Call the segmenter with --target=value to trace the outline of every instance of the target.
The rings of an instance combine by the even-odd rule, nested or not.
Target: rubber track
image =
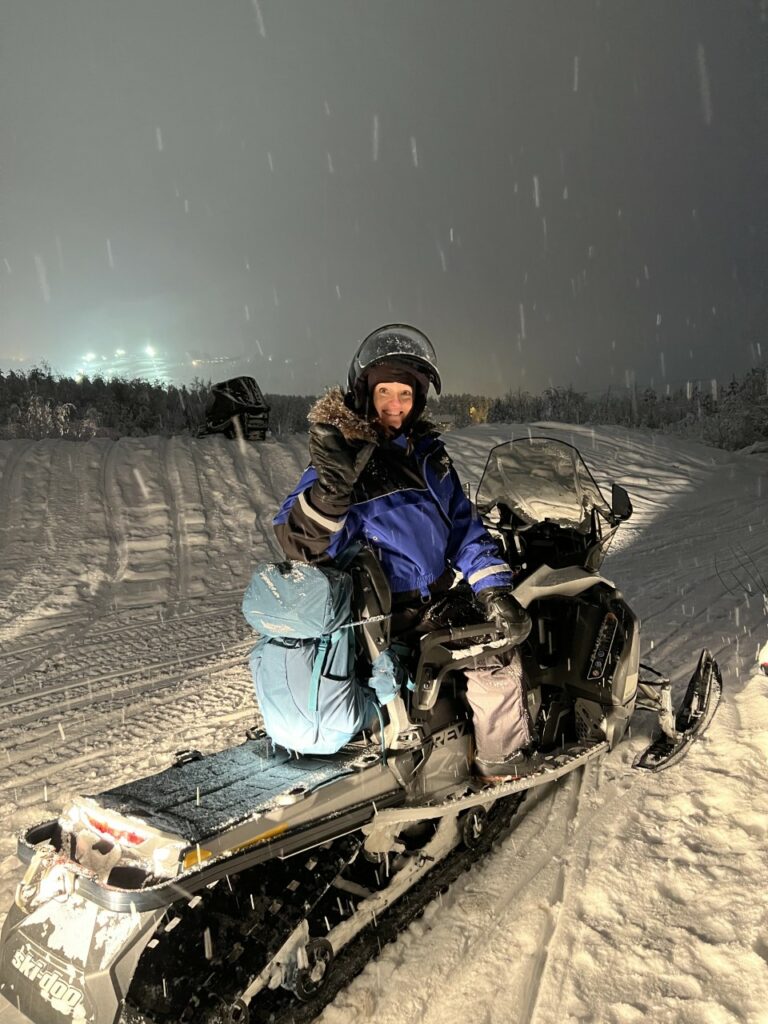
[[[305,1024],[316,1019],[326,1005],[372,960],[380,953],[383,946],[396,940],[397,936],[464,872],[470,869],[473,864],[489,852],[494,842],[501,838],[510,825],[513,817],[526,794],[519,794],[496,803],[489,815],[487,828],[476,849],[460,847],[432,870],[379,919],[376,926],[369,926],[341,952],[332,965],[326,982],[313,1000],[302,1004],[293,999],[283,997],[283,1005],[274,1017],[262,1018],[273,1024]],[[251,1014],[251,1024],[261,1023],[259,1016]],[[221,1024],[226,1018],[212,1018],[214,1024]]]
[[[484,831],[473,850],[461,845],[439,863],[372,925],[367,927],[337,954],[320,989],[309,1001],[301,1002],[291,993],[282,988],[275,991],[264,990],[256,996],[249,1008],[248,1024],[305,1024],[316,1019],[323,1009],[381,950],[383,946],[392,941],[464,872],[489,852],[493,844],[506,833],[526,794],[517,794],[496,803],[489,813]],[[229,1024],[228,1008],[239,994],[231,989],[232,965],[224,961],[204,979],[190,979],[189,990],[198,992],[174,1019],[192,1024]],[[129,1005],[123,1011],[119,1024],[170,1024],[170,1017],[150,1015]],[[269,926],[256,920],[248,931],[263,934]],[[217,930],[209,916],[201,919],[201,926]],[[281,944],[276,935],[270,945],[276,948]],[[222,921],[222,930],[226,932],[228,922]],[[184,950],[179,949],[179,955],[183,962]],[[188,940],[184,945],[187,951],[191,947]],[[184,967],[180,965],[179,973],[184,974]],[[199,944],[204,942],[201,934]]]

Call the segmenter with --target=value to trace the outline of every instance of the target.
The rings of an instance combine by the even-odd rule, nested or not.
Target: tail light
[[[132,829],[122,829],[117,826],[111,825],[105,821],[97,819],[89,815],[84,815],[85,820],[89,826],[101,834],[110,837],[117,842],[136,846],[142,844],[148,839],[148,835]]]

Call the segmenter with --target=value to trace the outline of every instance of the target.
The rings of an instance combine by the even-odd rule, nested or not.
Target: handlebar
[[[481,654],[490,649],[495,653],[503,653],[515,646],[495,623],[487,622],[449,628],[424,635],[421,640],[420,655],[414,682],[414,704],[417,709],[427,711],[434,705],[442,681],[447,673],[474,663],[479,654],[475,647],[462,651],[461,647],[449,646],[459,641],[483,637],[489,638],[481,645]]]

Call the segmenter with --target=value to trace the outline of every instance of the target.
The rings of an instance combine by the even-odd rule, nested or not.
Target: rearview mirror
[[[611,510],[613,515],[618,519],[622,521],[629,519],[633,512],[633,507],[628,493],[625,488],[615,483],[612,484],[611,505]]]

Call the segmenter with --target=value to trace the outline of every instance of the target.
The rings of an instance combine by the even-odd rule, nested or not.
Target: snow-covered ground
[[[642,618],[643,653],[683,690],[703,645],[711,647],[723,670],[726,696],[708,732],[682,764],[656,776],[632,771],[631,758],[647,742],[652,720],[636,719],[631,740],[596,764],[528,800],[513,832],[482,865],[463,877],[323,1011],[322,1024],[490,1024],[592,1022],[611,1024],[767,1024],[768,1008],[768,679],[758,671],[757,654],[768,638],[765,591],[768,578],[768,455],[732,454],[650,433],[560,426],[534,429],[575,442],[601,483],[614,478],[631,492],[636,514],[623,528],[604,567]],[[276,554],[269,520],[306,463],[306,436],[284,441],[242,446],[219,438],[0,442],[0,919],[21,873],[14,855],[16,830],[52,815],[70,794],[109,787],[162,767],[183,746],[212,751],[238,741],[257,715],[245,659],[250,637],[238,605],[253,563]],[[449,446],[463,479],[477,483],[490,446],[527,428],[480,426],[448,435]],[[0,1024],[11,1024],[19,1015],[0,997]]]

